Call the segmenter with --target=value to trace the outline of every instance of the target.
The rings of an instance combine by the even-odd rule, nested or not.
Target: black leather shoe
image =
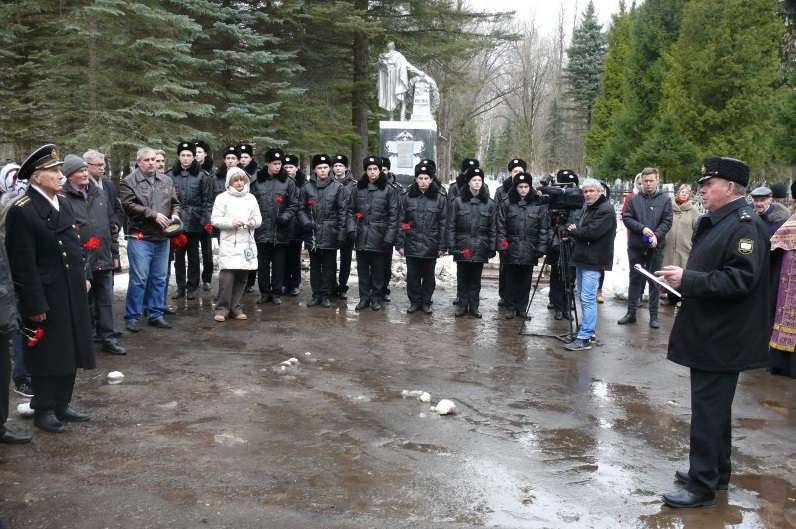
[[[309,302],[307,304],[308,307],[320,305],[321,303],[321,298],[318,296],[313,296]]]
[[[271,300],[274,305],[280,305],[282,304],[282,300],[280,296],[273,295],[272,300]]]
[[[690,480],[688,472],[689,471],[677,470],[675,472],[675,480],[680,483],[687,484]],[[724,478],[720,476],[717,486],[717,491],[724,491],[728,490],[729,477]]]
[[[692,508],[704,506],[709,506],[715,504],[715,496],[704,495],[691,492],[685,489],[681,489],[677,491],[665,494],[662,497],[664,503],[669,506],[675,508]]]
[[[120,346],[117,342],[113,341],[108,341],[102,344],[102,350],[107,353],[114,355],[126,355],[126,349]]]
[[[374,300],[371,304],[371,308],[373,311],[377,311],[382,310],[383,306],[381,301],[377,299],[378,300]]]
[[[432,314],[433,312],[432,308],[430,304],[426,304],[422,306],[422,309],[425,314]]]
[[[25,444],[30,442],[33,437],[29,434],[17,433],[6,430],[0,437],[0,443],[7,444]]]
[[[480,312],[478,306],[470,306],[469,313],[474,317],[480,319],[482,318],[482,314]]]
[[[657,318],[651,318],[649,322],[649,327],[653,329],[657,329],[660,328],[660,324]]]
[[[172,296],[172,299],[181,299],[185,297],[187,295],[186,294],[185,290],[179,289],[178,289],[176,293]]]
[[[34,425],[39,428],[50,433],[61,433],[65,431],[64,425],[55,415],[52,410],[44,412],[38,413],[34,416]]]
[[[55,416],[56,414],[57,419],[63,422],[86,422],[90,421],[91,417],[87,414],[78,411],[70,407],[68,407],[61,412],[56,411]]]
[[[136,320],[130,320],[126,322],[126,328],[128,332],[132,333],[136,333],[140,332],[140,325],[138,321]]]
[[[406,312],[407,314],[411,314],[416,312],[420,309],[420,305],[416,303],[412,303],[407,309]]]
[[[636,323],[636,318],[635,314],[628,312],[617,322],[620,326],[621,325]]]
[[[162,318],[157,319],[150,320],[149,319],[148,324],[153,327],[163,329],[171,329],[172,325],[167,322]]]
[[[366,309],[370,304],[370,303],[369,299],[365,298],[362,299],[361,298],[359,302],[354,309],[358,311]]]
[[[329,297],[323,297],[321,300],[321,306],[324,308],[330,308],[331,306],[331,301]]]

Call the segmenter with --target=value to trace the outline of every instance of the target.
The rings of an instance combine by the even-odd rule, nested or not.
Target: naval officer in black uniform
[[[26,335],[36,340],[25,348],[25,365],[30,373],[34,395],[30,404],[35,412],[34,424],[45,431],[56,433],[64,431],[64,421],[87,421],[90,417],[70,407],[77,368],[92,369],[96,367],[88,303],[83,242],[76,229],[74,216],[69,202],[59,194],[65,181],[56,146],[48,143],[34,152],[23,162],[17,177],[31,180],[25,195],[9,209],[6,228],[6,245],[10,261],[10,266]]]
[[[672,327],[667,359],[690,368],[691,398],[691,416],[689,469],[676,471],[675,479],[684,484],[683,489],[663,495],[663,502],[672,507],[695,507],[713,504],[717,491],[727,490],[731,472],[731,408],[740,371],[766,366],[769,334],[771,329],[768,284],[769,241],[764,224],[744,199],[749,177],[749,167],[742,161],[725,157],[713,157],[705,160],[699,184],[703,205],[710,212],[699,219],[693,238],[693,247],[685,269],[673,266],[665,267],[656,273],[683,294],[683,303]]]

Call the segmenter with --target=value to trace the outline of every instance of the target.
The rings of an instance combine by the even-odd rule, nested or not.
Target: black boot
[[[65,429],[63,423],[57,419],[53,410],[46,410],[48,411],[36,412],[34,416],[34,425],[41,429],[50,433],[59,433],[64,432]]]
[[[467,312],[467,305],[463,303],[462,303],[460,299],[459,302],[456,307],[454,314],[455,317],[460,317],[466,314]]]
[[[370,300],[367,298],[361,298],[358,304],[356,305],[355,310],[358,311],[366,309],[370,304]]]
[[[631,312],[629,311],[617,322],[620,326],[621,325],[631,324],[636,322],[636,317],[635,312]]]

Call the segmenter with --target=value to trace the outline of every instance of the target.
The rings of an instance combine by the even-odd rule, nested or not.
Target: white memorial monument
[[[437,125],[433,115],[439,105],[439,90],[434,80],[422,71],[410,64],[402,54],[396,50],[394,42],[388,42],[387,51],[379,56],[378,95],[379,106],[389,113],[389,120],[380,122],[380,145],[381,155],[390,158],[392,171],[403,183],[414,179],[414,167],[422,158],[436,159],[436,147]],[[411,117],[407,120],[407,104],[411,102]]]

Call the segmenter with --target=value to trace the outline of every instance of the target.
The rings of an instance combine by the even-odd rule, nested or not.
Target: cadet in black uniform
[[[693,246],[685,269],[669,265],[656,273],[684,295],[682,307],[676,317],[669,341],[668,359],[690,368],[691,394],[690,466],[688,470],[675,472],[675,479],[685,484],[683,489],[663,495],[663,501],[671,507],[695,507],[713,504],[717,490],[726,490],[731,472],[731,407],[740,370],[766,367],[769,335],[771,329],[768,281],[769,241],[764,224],[744,198],[750,168],[743,162],[732,158],[713,157],[705,160],[699,184],[703,204],[709,213],[699,219],[693,238]]]
[[[336,294],[339,299],[346,299],[354,245],[354,241],[346,237],[341,243],[339,250],[340,260],[340,265],[339,274],[337,282]],[[347,208],[351,197],[357,186],[357,179],[353,176],[349,170],[349,160],[344,154],[335,154],[333,158],[332,170],[335,181],[339,182],[343,187],[345,193],[344,198]]]

